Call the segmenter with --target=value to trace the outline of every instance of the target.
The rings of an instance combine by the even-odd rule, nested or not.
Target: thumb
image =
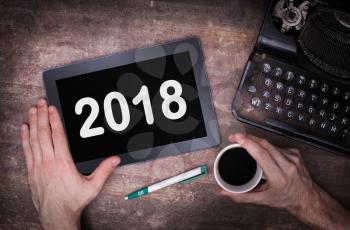
[[[232,200],[237,203],[253,203],[258,204],[262,203],[264,194],[260,192],[256,192],[240,193],[231,193],[221,189],[218,193],[220,195],[228,197]]]
[[[106,181],[109,177],[115,168],[120,162],[121,161],[119,157],[117,156],[112,156],[114,157],[110,157],[102,161],[99,165],[91,175],[91,182],[95,188],[99,191],[101,190]]]

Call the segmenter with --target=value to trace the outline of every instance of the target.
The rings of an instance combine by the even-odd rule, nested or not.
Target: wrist
[[[54,229],[55,230],[60,229],[75,230],[79,230],[80,228],[80,223],[81,215],[82,211],[72,211],[68,209],[63,209],[59,210],[59,208],[58,208],[51,212],[46,209],[42,210],[45,212],[39,214],[40,221],[42,225],[43,229],[48,230]]]
[[[318,210],[322,204],[322,200],[321,195],[322,191],[316,184],[312,183],[308,191],[304,191],[300,193],[300,195],[297,200],[297,201],[291,204],[287,207],[287,211],[293,215],[298,217],[303,216],[305,216]]]
[[[61,218],[53,220],[54,219],[40,218],[41,223],[44,230],[55,230],[59,229],[74,230],[80,230],[80,218],[72,218],[68,219],[68,218],[65,219]]]
[[[288,207],[287,209],[291,214],[295,216],[306,224],[313,228],[332,229],[347,229],[350,223],[350,216],[349,212],[345,209],[335,200],[321,188],[314,183],[308,193],[303,192],[304,197],[300,198],[296,205]]]

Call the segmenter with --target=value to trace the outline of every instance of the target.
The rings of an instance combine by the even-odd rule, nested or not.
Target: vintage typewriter
[[[350,155],[350,16],[348,3],[337,1],[312,1],[274,0],[269,3],[254,50],[250,56],[233,102],[232,111],[236,118],[241,121],[252,125],[324,148]]]

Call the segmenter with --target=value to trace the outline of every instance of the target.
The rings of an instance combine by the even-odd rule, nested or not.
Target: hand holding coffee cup
[[[300,152],[296,149],[284,149],[274,146],[264,139],[250,135],[242,134],[229,135],[229,141],[240,146],[246,150],[252,158],[256,161],[257,169],[252,180],[254,183],[249,184],[249,186],[244,185],[240,191],[233,187],[224,187],[219,184],[224,189],[219,193],[229,197],[236,202],[261,204],[275,207],[284,208],[291,212],[308,202],[311,202],[314,198],[307,194],[316,195],[314,190],[319,188],[313,183],[301,157]],[[260,167],[266,177],[266,183],[256,188],[258,181],[263,177],[259,169]],[[214,167],[214,175],[215,173],[215,165]]]
[[[260,178],[260,174],[258,167],[260,167],[266,176],[266,183],[253,190],[257,179],[248,180],[255,182],[247,186],[245,182],[240,190],[235,187],[227,187],[218,180],[219,185],[224,188],[220,192],[220,194],[228,197],[235,202],[242,203],[251,203],[285,209],[300,220],[312,227],[326,229],[348,229],[350,222],[350,213],[321,188],[313,182],[305,165],[300,153],[297,149],[289,148],[281,148],[274,146],[264,139],[250,135],[238,134],[228,136],[229,141],[237,145],[226,148],[225,152],[232,147],[237,148],[241,147],[247,151],[250,155],[256,161],[257,169],[254,175],[250,174],[245,178]],[[244,183],[244,176],[233,179],[225,179],[230,183]],[[217,165],[217,169],[221,166]],[[220,173],[225,175],[225,172]]]

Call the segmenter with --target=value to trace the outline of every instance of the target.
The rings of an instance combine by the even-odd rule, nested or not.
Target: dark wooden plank
[[[219,147],[174,157],[170,157],[123,167],[115,171],[99,196],[84,213],[84,227],[88,229],[137,229],[142,228],[175,229],[307,229],[304,225],[284,211],[265,207],[235,204],[222,197],[216,195],[218,188],[211,173],[206,177],[185,186],[177,185],[135,201],[124,201],[122,196],[137,188],[204,163],[212,166],[215,156],[219,149],[227,144],[225,138],[231,133],[240,131],[264,136],[267,132],[244,125],[235,120],[231,113],[231,102],[241,76],[246,61],[253,47],[264,12],[264,2],[258,0],[246,1],[242,0],[232,1],[209,0],[149,1],[134,0],[130,1],[0,1],[0,167],[2,171],[0,178],[0,229],[40,229],[40,225],[32,204],[26,177],[26,171],[19,138],[19,126],[26,118],[26,110],[39,98],[45,96],[41,75],[43,70],[68,63],[89,59],[156,43],[194,35],[198,36],[202,42],[207,70],[212,88],[214,105],[218,116],[223,143]],[[276,144],[301,148],[306,162],[314,179],[329,191],[346,206],[350,206],[350,160],[288,139],[271,133],[268,138]]]

